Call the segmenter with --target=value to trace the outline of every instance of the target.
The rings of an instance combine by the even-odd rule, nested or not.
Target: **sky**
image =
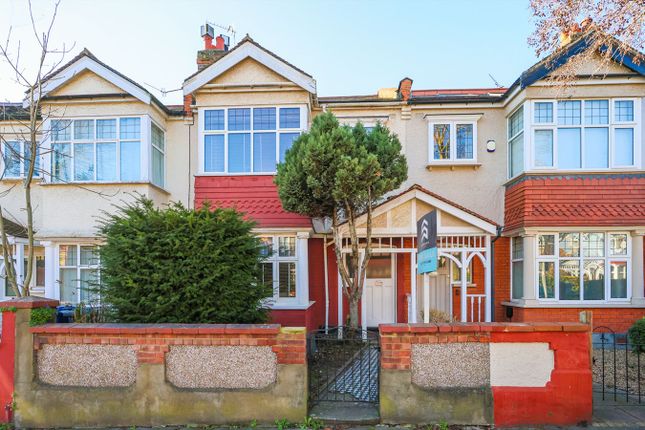
[[[56,47],[73,47],[66,59],[70,59],[85,47],[102,61],[144,86],[167,104],[181,103],[181,91],[168,92],[164,97],[157,89],[172,90],[180,88],[182,81],[196,70],[196,51],[203,48],[199,27],[207,21],[226,27],[232,25],[236,32],[235,39],[239,42],[247,33],[260,44],[316,78],[318,96],[375,94],[379,88],[396,87],[403,76],[414,79],[413,89],[495,87],[489,73],[500,85],[507,86],[538,59],[526,41],[533,28],[527,0],[436,0],[432,1],[376,0],[104,0],[61,0],[51,42]],[[24,72],[33,72],[39,54],[29,17],[27,0],[0,0],[0,43],[4,43],[11,28],[11,51],[15,55],[18,41]],[[0,62],[0,101],[21,101],[24,88],[17,84],[7,64]],[[38,31],[43,31],[51,16],[53,0],[32,0]]]

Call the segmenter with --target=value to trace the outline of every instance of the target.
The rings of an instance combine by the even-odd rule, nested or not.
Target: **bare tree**
[[[643,61],[643,49],[645,45],[645,1],[641,0],[529,0],[535,23],[535,29],[528,41],[539,57],[546,55],[551,67],[561,60],[559,54],[564,46],[582,39],[581,50],[570,58],[563,64],[559,64],[558,72],[549,77],[550,83],[564,88],[571,84],[578,75],[585,74],[604,76],[603,70],[607,70],[610,63],[617,62],[621,64],[628,57],[637,64]],[[589,74],[589,65],[594,66]],[[588,72],[581,73],[582,69]]]
[[[22,166],[21,184],[24,195],[24,208],[26,215],[26,225],[28,245],[27,265],[23,279],[19,279],[16,272],[14,250],[8,234],[5,219],[6,210],[0,202],[0,228],[2,255],[5,263],[5,271],[3,275],[16,296],[29,296],[35,260],[34,255],[34,208],[32,198],[32,187],[34,182],[43,176],[43,171],[37,164],[37,157],[41,152],[41,143],[49,132],[42,127],[48,114],[42,111],[42,90],[44,84],[50,76],[62,63],[69,50],[64,45],[59,49],[52,47],[50,43],[53,29],[59,9],[60,0],[55,1],[50,19],[43,30],[39,30],[34,17],[34,12],[31,0],[28,4],[31,27],[39,52],[38,60],[34,69],[30,70],[24,66],[21,57],[21,41],[12,44],[12,28],[9,29],[5,42],[0,45],[0,59],[5,62],[13,73],[15,82],[25,88],[26,92],[24,117],[15,115],[12,119],[18,124],[0,134],[0,140],[5,161],[12,160]],[[1,193],[4,196],[8,195],[16,185],[12,185]],[[23,143],[16,147],[7,143],[16,139]],[[5,171],[0,178],[4,179]]]

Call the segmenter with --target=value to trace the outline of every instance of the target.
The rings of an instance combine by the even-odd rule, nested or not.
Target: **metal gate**
[[[645,345],[633,343],[625,334],[616,333],[607,327],[596,327],[593,332],[593,376],[594,390],[602,395],[602,400],[609,400],[631,402],[638,404],[645,404]]]
[[[309,405],[313,406],[321,402],[353,402],[378,403],[379,383],[379,364],[380,350],[378,332],[374,331],[350,330],[346,328],[334,328],[327,331],[322,330],[311,333],[308,338]]]

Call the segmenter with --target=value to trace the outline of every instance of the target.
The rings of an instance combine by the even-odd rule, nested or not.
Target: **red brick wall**
[[[505,231],[523,227],[534,226],[538,227],[559,226],[629,226],[645,224],[645,174],[640,174],[606,176],[598,175],[577,175],[557,177],[551,176],[527,176],[507,186],[505,196]]]
[[[593,328],[606,327],[618,333],[626,332],[629,327],[637,320],[645,316],[645,308],[579,308],[527,308],[513,307],[513,316],[511,320],[505,317],[501,321],[526,322],[578,322],[580,311],[592,311]]]
[[[204,201],[210,201],[214,206],[235,208],[240,211],[246,213],[248,217],[256,221],[260,227],[311,227],[311,222],[309,218],[287,212],[282,207],[277,190],[277,186],[273,183],[274,175],[251,175],[249,176],[196,176],[195,181],[195,206],[200,207]]]
[[[276,325],[244,325],[230,324],[226,325],[208,324],[165,324],[161,325],[145,324],[49,324],[31,328],[30,332],[34,334],[34,350],[38,350],[43,344],[97,344],[136,345],[138,363],[147,363],[162,364],[171,345],[179,345],[226,346],[230,345],[271,346],[276,355],[279,364],[306,364],[306,339],[304,331],[294,332]]]
[[[495,270],[493,283],[495,307],[494,308],[494,321],[506,321],[505,314],[505,309],[500,303],[510,301],[510,238],[505,237],[501,237],[493,243],[494,249],[494,270]]]

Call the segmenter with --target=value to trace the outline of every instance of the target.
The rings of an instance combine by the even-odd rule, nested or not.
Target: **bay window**
[[[583,100],[536,101],[532,103],[531,145],[532,167],[537,169],[588,170],[600,170],[612,168],[637,167],[637,138],[640,134],[640,125],[637,120],[638,116],[638,104],[632,99],[589,99]]]
[[[524,171],[524,111],[523,107],[519,107],[508,119],[508,149],[509,153],[508,158],[509,162],[508,165],[509,177],[514,177]]]
[[[145,181],[150,177],[151,182],[159,186],[164,187],[165,167],[165,134],[161,128],[146,117],[119,117],[121,118],[60,119],[51,121],[51,180],[58,183],[79,182],[134,182]],[[144,155],[150,160],[148,166],[141,166]]]
[[[600,301],[625,300],[629,299],[630,237],[626,232],[588,232],[577,232],[542,233],[538,235],[538,245],[536,261],[537,287],[537,297],[541,300],[580,301]]]
[[[272,287],[274,292],[273,297],[276,302],[292,301],[297,298],[297,265],[298,261],[297,254],[297,243],[296,236],[290,236],[281,235],[277,236],[262,236],[260,239],[262,244],[261,253],[264,258],[261,268],[261,282]]]
[[[201,111],[202,155],[201,170],[205,173],[275,173],[277,164],[284,161],[286,153],[304,129],[305,117],[300,107],[232,107],[219,109],[205,109]]]
[[[19,140],[17,141],[5,141],[1,148],[3,165],[3,178],[12,179],[24,178],[28,173],[31,163],[31,146],[29,142]],[[40,177],[41,173],[40,160],[40,147],[37,147],[33,177]]]
[[[477,150],[476,146],[477,140],[476,118],[471,116],[465,116],[462,118],[431,118],[429,124],[429,163],[472,163],[476,162],[477,156]]]
[[[98,248],[92,245],[71,244],[58,246],[59,264],[59,273],[60,301],[64,303],[70,303],[75,304],[79,303],[92,304],[98,300],[99,263]]]
[[[151,182],[156,185],[164,188],[165,182],[165,135],[162,129],[155,124],[151,123],[151,154],[152,156],[151,161],[152,171]]]
[[[523,298],[524,284],[523,278],[524,276],[524,263],[523,238],[518,236],[511,238],[511,298],[515,300]]]

